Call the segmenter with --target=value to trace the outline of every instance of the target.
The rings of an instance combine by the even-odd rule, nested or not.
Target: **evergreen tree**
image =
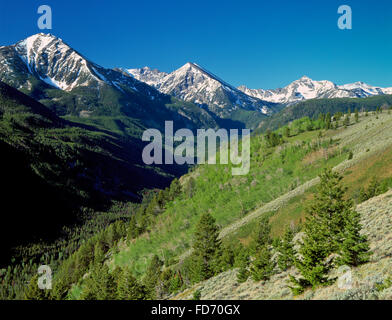
[[[31,278],[28,286],[25,291],[24,295],[24,299],[27,300],[48,300],[49,294],[49,290],[44,290],[39,288],[38,285],[38,275],[36,274]]]
[[[163,265],[163,263],[159,258],[157,255],[154,255],[147,268],[146,272],[144,276],[143,283],[144,284],[149,295],[151,299],[156,299],[157,297],[157,286],[158,286],[161,274],[161,270]]]
[[[240,283],[246,282],[248,279],[250,274],[249,270],[250,260],[247,250],[242,250],[239,255],[238,260],[239,269],[237,273],[237,281]]]
[[[355,110],[355,120],[358,124],[359,120],[359,115],[357,107]]]
[[[235,255],[232,249],[228,246],[220,246],[216,251],[214,260],[213,265],[214,273],[217,274],[229,270],[234,264]]]
[[[255,281],[266,280],[272,275],[273,267],[272,256],[269,249],[269,246],[272,242],[271,235],[270,237],[271,228],[268,217],[263,217],[261,221],[260,220],[258,235],[256,241],[256,253],[251,265],[250,269],[250,273]]]
[[[360,234],[362,227],[360,223],[360,214],[353,209],[346,217],[345,229],[343,233],[343,240],[340,246],[340,256],[337,261],[339,265],[357,266],[364,263],[368,262],[371,254],[367,238],[366,236]]]
[[[328,131],[331,127],[331,114],[328,112],[326,116],[326,128]]]
[[[139,234],[139,230],[137,224],[136,218],[135,215],[132,215],[130,219],[129,225],[128,227],[128,231],[127,236],[128,234],[128,239],[131,240],[137,238]]]
[[[51,298],[55,300],[65,300],[67,296],[68,292],[68,291],[70,288],[67,283],[67,281],[62,277],[58,277],[60,278],[56,280],[53,285],[53,288],[50,294],[51,294]]]
[[[272,241],[270,234],[271,232],[271,228],[268,217],[263,217],[260,222],[259,224],[258,233],[256,240],[256,249],[260,248],[266,245],[270,245]]]
[[[274,266],[272,260],[272,256],[270,251],[267,245],[265,245],[258,249],[250,268],[250,273],[254,281],[268,280],[272,274]]]
[[[278,247],[278,265],[281,270],[284,271],[291,267],[294,263],[295,253],[293,241],[294,235],[292,228],[288,227],[285,232],[283,238]]]
[[[194,267],[199,270],[200,274],[200,278],[203,280],[207,279],[214,275],[214,267],[216,264],[217,253],[221,251],[221,242],[218,238],[219,234],[219,228],[217,227],[215,219],[209,214],[205,212],[201,217],[196,227],[193,244],[193,253],[195,256],[194,262],[199,265]]]
[[[94,265],[91,270],[90,274],[86,280],[83,290],[80,297],[83,300],[112,300],[116,299],[116,279],[110,274],[108,266],[105,264],[103,265]]]
[[[142,300],[146,299],[146,291],[143,285],[139,284],[137,280],[132,273],[128,268],[124,268],[121,273],[118,283],[117,292],[117,299],[122,300]]]
[[[102,243],[98,242],[95,244],[94,251],[94,263],[101,264],[103,263],[105,259],[105,255],[101,244]]]
[[[327,275],[332,266],[332,261],[327,259],[331,254],[339,251],[341,241],[342,231],[345,227],[346,219],[347,215],[351,212],[352,205],[352,201],[344,199],[345,189],[342,185],[342,176],[334,172],[330,169],[326,169],[320,176],[320,185],[314,199],[307,209],[307,219],[304,230],[305,235],[301,246],[299,250],[300,258],[295,260],[295,264],[302,276],[302,279],[296,279],[291,276],[291,280],[297,287],[290,288],[295,292],[300,292],[305,286],[311,286],[314,288],[321,285],[325,285],[331,283]]]

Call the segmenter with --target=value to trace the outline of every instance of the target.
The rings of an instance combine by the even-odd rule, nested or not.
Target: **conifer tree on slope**
[[[157,295],[157,289],[159,278],[160,280],[162,265],[163,267],[163,262],[161,261],[157,255],[154,255],[150,263],[147,268],[146,272],[143,279],[143,283],[145,286],[151,299],[155,299],[158,298]]]
[[[259,227],[259,231],[257,240],[256,245],[256,253],[250,267],[250,273],[252,277],[255,281],[268,280],[272,274],[274,266],[272,260],[272,255],[270,251],[269,246],[272,242],[270,234],[271,230],[271,227],[269,223],[269,219],[266,217],[261,220]]]
[[[201,217],[196,227],[193,244],[193,256],[195,265],[194,267],[200,274],[200,279],[203,280],[207,279],[211,277],[216,273],[214,269],[216,265],[217,252],[221,252],[221,242],[218,238],[219,234],[219,229],[216,224],[216,220],[208,213],[204,213]]]
[[[283,238],[278,247],[278,253],[279,251],[278,260],[278,265],[281,270],[284,271],[291,267],[293,265],[295,256],[294,243],[293,245],[294,232],[291,227],[287,227],[284,235]]]
[[[332,267],[332,262],[326,259],[333,253],[339,250],[341,236],[344,229],[346,220],[345,216],[351,212],[352,202],[344,199],[345,189],[342,185],[342,176],[334,172],[330,169],[325,169],[320,176],[320,184],[314,199],[307,209],[307,220],[305,224],[303,243],[299,250],[300,258],[295,260],[295,264],[302,276],[302,279],[296,279],[291,276],[291,281],[298,287],[292,287],[293,291],[300,292],[305,286],[311,286],[314,288],[321,285],[326,285],[330,283],[327,275]]]
[[[110,272],[108,267],[106,264],[102,265],[97,264],[92,267],[89,277],[86,280],[83,290],[80,297],[83,300],[111,300],[116,299],[116,280]]]
[[[24,299],[27,300],[48,300],[49,294],[48,296],[49,290],[43,290],[38,287],[38,275],[34,275],[30,280],[29,284],[27,288],[24,293]]]
[[[336,262],[340,265],[358,266],[369,261],[371,253],[366,235],[361,235],[360,230],[361,232],[362,227],[360,223],[360,214],[353,209],[346,217],[346,223],[344,231],[342,235],[343,238],[340,246],[339,257]]]
[[[242,283],[248,280],[250,274],[249,269],[250,262],[249,255],[246,249],[244,248],[243,247],[238,257],[238,261],[239,269],[237,273],[237,279],[238,283]]]
[[[122,300],[144,300],[147,296],[146,291],[144,286],[138,283],[137,279],[133,276],[132,272],[127,268],[124,268],[121,273],[118,281],[117,294],[117,299]]]

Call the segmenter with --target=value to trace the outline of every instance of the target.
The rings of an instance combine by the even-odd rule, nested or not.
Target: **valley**
[[[149,69],[105,68],[91,61],[56,36],[40,33],[8,46],[0,47],[0,144],[4,209],[2,215],[3,226],[14,231],[12,236],[0,235],[2,254],[0,261],[1,299],[77,299],[88,300],[137,299],[328,299],[390,298],[390,203],[392,144],[392,88],[373,87],[362,82],[339,86],[329,81],[317,81],[304,77],[281,89],[272,90],[237,88],[195,63],[189,63],[170,73]],[[354,291],[340,292],[335,284],[313,290],[305,286],[300,294],[288,289],[287,275],[300,275],[293,266],[282,272],[274,259],[265,258],[274,254],[289,228],[297,238],[306,227],[307,208],[317,196],[326,168],[333,168],[345,187],[344,201],[355,203],[373,253],[371,260],[355,267],[357,282]],[[147,129],[164,132],[167,124],[186,131],[188,137],[207,130],[240,129],[251,132],[248,168],[245,173],[235,175],[236,165],[222,161],[225,150],[214,144],[216,163],[183,165],[183,161],[144,161],[143,154],[150,141],[143,136]],[[50,265],[54,274],[53,290],[49,292],[38,291],[35,269],[42,264]],[[274,265],[265,280],[249,278],[240,283],[236,277],[252,272],[253,263],[264,259]],[[271,239],[261,252],[258,242],[267,229]],[[212,247],[202,264],[196,248]],[[159,134],[160,142],[167,142],[170,134]],[[368,270],[375,271],[374,279],[365,280],[371,276]],[[171,150],[176,144],[169,140]]]

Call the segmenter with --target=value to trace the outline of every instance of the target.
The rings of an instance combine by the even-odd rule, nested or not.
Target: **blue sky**
[[[106,67],[136,67],[149,66],[168,72],[178,68],[189,61],[197,63],[235,86],[244,84],[251,88],[272,88],[281,87],[305,75],[317,80],[328,79],[339,84],[361,81],[380,86],[392,86],[392,0],[325,0],[225,1],[203,0],[195,1],[177,0],[155,1],[134,0],[90,1],[16,0],[10,1],[0,0],[0,45],[9,45],[40,31],[37,26],[37,7],[47,3],[53,9],[53,29],[49,32],[59,37],[91,60]],[[338,7],[344,4],[351,5],[353,12],[353,30],[343,30],[337,28]]]

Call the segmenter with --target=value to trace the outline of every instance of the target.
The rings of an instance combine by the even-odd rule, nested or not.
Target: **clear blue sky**
[[[204,0],[192,1],[186,0],[146,1],[120,0],[102,1],[16,0],[10,1],[0,0],[0,45],[8,45],[40,31],[37,26],[37,9],[39,5],[48,4],[53,8],[53,30],[49,31],[62,39],[91,60],[106,67],[126,67],[130,68],[148,66],[169,72],[190,61],[198,63],[235,86],[244,84],[252,88],[271,88],[282,87],[304,75],[319,80],[328,79],[339,84],[361,81],[380,86],[392,86],[392,0],[318,0],[230,1]],[[342,31],[337,28],[337,8],[343,4],[351,5],[353,12],[353,29]]]

